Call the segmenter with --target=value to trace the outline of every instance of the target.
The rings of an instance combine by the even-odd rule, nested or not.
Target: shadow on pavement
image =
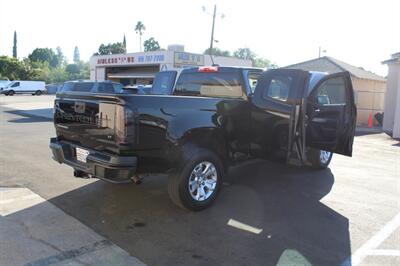
[[[381,134],[383,131],[381,127],[368,128],[366,127],[360,127],[356,128],[355,136],[373,135],[374,134]]]
[[[20,116],[22,117],[8,120],[8,122],[13,123],[23,123],[44,122],[49,122],[53,121],[52,114],[52,108],[42,108],[44,109],[24,110],[10,110],[4,111],[4,112]]]
[[[50,202],[87,225],[136,257],[150,265],[307,265],[339,265],[351,254],[348,219],[319,201],[329,193],[334,183],[334,177],[329,169],[321,171],[314,171],[302,168],[292,168],[269,162],[255,161],[231,169],[227,179],[228,185],[224,186],[214,206],[202,212],[193,213],[182,210],[172,204],[166,191],[167,176],[160,175],[146,177],[142,185],[115,185],[100,181],[95,182],[51,199]],[[230,218],[263,230],[260,234],[254,234],[226,225]]]

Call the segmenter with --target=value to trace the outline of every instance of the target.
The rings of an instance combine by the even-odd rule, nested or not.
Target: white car
[[[25,81],[15,80],[3,88],[0,89],[0,93],[3,94],[11,96],[15,94],[24,94],[41,95],[42,93],[46,93],[45,82],[41,81]]]

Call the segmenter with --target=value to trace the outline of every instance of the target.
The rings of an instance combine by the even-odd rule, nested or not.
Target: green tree
[[[29,60],[25,59],[21,61],[13,57],[4,56],[0,56],[0,76],[9,78],[10,80],[21,79],[34,79],[37,75],[37,73],[32,67]]]
[[[74,51],[73,57],[73,61],[75,64],[79,62],[80,60],[80,55],[79,50],[77,46],[75,46]]]
[[[275,63],[271,63],[271,61],[265,58],[259,57],[258,56],[253,60],[252,61],[253,67],[265,68],[270,69],[278,68],[278,67]]]
[[[156,51],[160,49],[160,45],[159,45],[158,41],[157,41],[152,37],[150,38],[149,39],[144,41],[144,50],[145,52],[152,51]]]
[[[66,59],[61,49],[62,48],[58,46],[56,49],[56,55],[58,59],[60,67],[61,66],[65,66],[66,62]]]
[[[138,21],[135,27],[135,31],[138,35],[139,33],[140,41],[140,53],[142,50],[142,42],[141,40],[144,30],[146,30],[145,25],[140,21]]]
[[[216,47],[212,48],[212,55],[216,56],[220,56],[231,57],[231,52],[227,50],[222,50]],[[210,48],[208,48],[202,53],[208,55],[210,54]]]
[[[13,47],[13,57],[16,58],[17,58],[17,34],[15,30],[14,32]]]
[[[239,48],[235,51],[234,52],[233,56],[241,59],[250,60],[254,61],[253,60],[255,59],[256,55],[255,53],[248,48]]]
[[[89,79],[89,65],[88,63],[84,63],[81,61],[77,62],[79,63],[74,64],[70,64],[66,66],[65,70],[67,74],[67,76],[69,80],[84,79]]]
[[[72,75],[73,74],[79,74],[80,72],[80,70],[78,64],[68,64],[65,69],[65,70],[67,73]]]
[[[126,53],[126,50],[122,43],[118,42],[117,43],[107,44],[109,45],[102,44],[100,45],[97,53],[94,54],[96,55],[102,55],[119,54]]]
[[[260,57],[249,48],[239,48],[234,52],[233,56],[238,58],[247,60],[251,60],[252,62],[253,67],[257,67],[270,69],[273,68],[277,68],[278,66],[267,59],[262,57]]]
[[[124,33],[123,42],[123,46],[125,49],[126,52],[126,37]]]
[[[51,67],[56,67],[60,65],[60,63],[61,63],[59,58],[54,52],[51,48],[36,48],[28,57],[30,61],[35,62],[48,62]]]

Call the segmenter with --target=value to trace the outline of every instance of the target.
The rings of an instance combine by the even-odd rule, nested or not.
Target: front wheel
[[[314,149],[310,149],[308,152],[307,156],[311,164],[311,167],[315,169],[324,169],[328,167],[331,161],[333,154],[332,152],[323,150]]]
[[[43,93],[39,90],[35,92],[35,95],[39,96]]]
[[[168,192],[171,199],[175,204],[182,208],[193,211],[200,211],[212,205],[221,187],[223,175],[223,167],[219,158],[211,151],[204,149],[200,149],[193,153],[184,163],[183,161],[180,169],[170,175],[168,182]]]
[[[16,93],[12,90],[10,90],[8,93],[9,96],[12,96]]]

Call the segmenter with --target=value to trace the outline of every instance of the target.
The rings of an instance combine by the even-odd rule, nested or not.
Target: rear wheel
[[[43,93],[39,90],[35,92],[35,95],[39,96],[40,95]]]
[[[328,167],[332,158],[333,154],[332,152],[323,150],[314,149],[310,149],[307,154],[307,156],[311,164],[311,167],[315,169],[324,169]]]
[[[175,204],[182,208],[193,211],[200,211],[212,205],[221,187],[223,175],[223,167],[221,161],[213,152],[205,149],[199,149],[186,160],[176,172],[170,174],[168,182],[168,192],[171,199]]]
[[[12,96],[16,93],[12,90],[10,90],[8,93],[9,96]]]

